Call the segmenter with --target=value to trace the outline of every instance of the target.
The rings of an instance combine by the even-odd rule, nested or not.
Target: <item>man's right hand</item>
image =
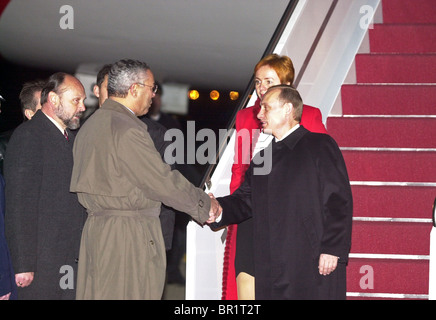
[[[26,287],[31,284],[34,278],[34,272],[25,272],[27,273],[23,273],[15,274],[15,278],[16,284],[18,287]]]
[[[212,193],[210,193],[208,194],[211,199],[211,208],[209,214],[210,216],[207,222],[209,224],[215,222],[216,220],[220,215],[222,211],[222,207],[220,205],[218,201],[217,201]]]

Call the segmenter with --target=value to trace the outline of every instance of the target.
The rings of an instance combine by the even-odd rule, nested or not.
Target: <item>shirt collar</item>
[[[59,129],[62,134],[64,134],[64,133],[66,130],[66,128],[64,129],[61,127],[59,123],[55,121],[55,120],[43,112],[46,117]]]
[[[275,141],[278,142],[283,140],[300,127],[300,124],[298,124],[293,127],[287,132],[279,139],[275,138]]]

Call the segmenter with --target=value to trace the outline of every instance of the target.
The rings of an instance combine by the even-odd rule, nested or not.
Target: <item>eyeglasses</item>
[[[137,82],[139,83],[136,83],[136,84],[149,87],[152,88],[152,92],[155,93],[156,93],[158,89],[158,85],[156,84],[155,84],[152,86],[141,83]]]

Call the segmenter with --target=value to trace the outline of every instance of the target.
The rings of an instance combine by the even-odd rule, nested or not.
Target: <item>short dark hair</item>
[[[109,72],[108,81],[108,96],[112,96],[116,97],[125,98],[127,95],[129,89],[133,84],[138,82],[145,76],[145,72],[150,69],[148,65],[144,62],[136,60],[128,59],[123,59],[113,64]]]
[[[22,90],[20,92],[19,97],[23,113],[26,109],[29,109],[35,112],[36,107],[39,101],[36,100],[34,96],[36,92],[41,92],[44,87],[46,83],[46,81],[40,80],[33,80],[35,81],[30,81],[23,84]]]
[[[303,109],[303,102],[301,96],[298,91],[297,89],[290,85],[280,84],[282,85],[278,85],[272,86],[270,87],[267,92],[277,89],[280,90],[280,95],[279,93],[278,99],[283,103],[290,103],[293,105],[294,113],[294,120],[301,122],[301,120]]]
[[[104,81],[105,76],[108,75],[111,68],[112,64],[105,64],[100,70],[97,75],[96,84],[99,87],[101,87],[101,85]]]
[[[57,72],[49,77],[49,78],[41,92],[41,105],[44,105],[48,100],[48,96],[50,92],[54,92],[59,95],[61,94],[60,87],[63,83],[65,79],[65,77],[69,74],[62,72]]]

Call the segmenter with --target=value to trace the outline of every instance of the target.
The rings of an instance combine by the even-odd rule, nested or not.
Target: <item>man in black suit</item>
[[[4,227],[4,210],[5,206],[4,195],[4,180],[2,175],[0,173],[0,300],[11,300],[16,299],[16,288],[13,269],[9,251],[7,243],[5,236]]]
[[[6,234],[10,248],[14,268],[19,299],[74,299],[77,261],[81,234],[85,216],[84,208],[78,202],[77,195],[69,191],[73,161],[72,149],[74,140],[72,132],[80,126],[80,118],[84,110],[85,91],[79,80],[72,76],[64,73],[56,73],[49,78],[41,93],[41,101],[42,109],[37,111],[33,117],[16,128],[9,142],[5,158],[4,172],[6,184]]]
[[[263,98],[258,116],[265,132],[272,134],[275,138],[269,146],[254,158],[246,174],[244,183],[230,196],[218,198],[222,211],[221,220],[211,225],[214,229],[253,217],[254,227],[255,274],[256,278],[255,289],[256,299],[346,299],[346,266],[351,243],[352,197],[347,171],[342,155],[335,141],[328,135],[310,132],[300,124],[303,103],[298,91],[286,84],[270,88]],[[270,172],[262,168],[271,168]]]
[[[0,173],[0,300],[16,299],[16,288],[13,269],[9,251],[7,243],[5,236],[4,213],[5,208],[4,189],[4,180],[2,175]],[[1,104],[4,100],[2,96],[0,96],[0,107],[1,109]]]

